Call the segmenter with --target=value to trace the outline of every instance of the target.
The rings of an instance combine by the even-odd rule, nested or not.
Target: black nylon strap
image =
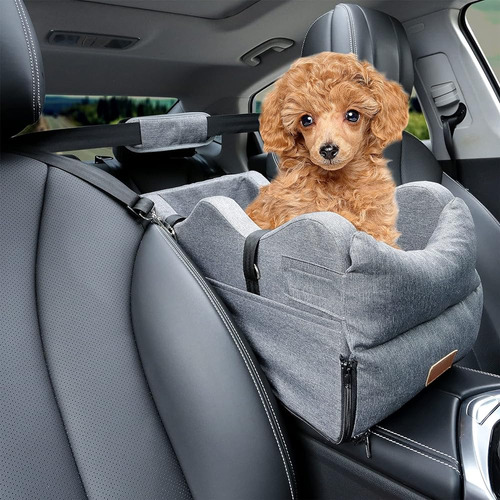
[[[127,146],[138,145],[142,143],[140,124],[136,122],[134,123],[124,123],[113,125],[102,125],[86,126],[33,133],[14,137],[9,142],[9,146],[13,149],[25,149],[27,148],[52,152],[69,151],[104,147]]]
[[[443,132],[445,145],[450,158],[452,164],[452,168],[455,173],[456,178],[456,154],[453,139],[454,132],[457,125],[461,123],[464,119],[467,113],[467,109],[464,103],[460,102],[458,105],[457,110],[451,115],[444,115],[440,117],[443,125]]]
[[[227,133],[246,133],[260,130],[259,129],[259,114],[254,113],[250,114],[224,115],[216,115],[208,117],[208,129],[207,133],[208,137],[212,137]]]
[[[141,197],[116,178],[104,171],[92,166],[76,160],[62,156],[39,151],[26,150],[24,151],[13,151],[14,153],[34,159],[53,167],[58,168],[71,174],[83,180],[102,191],[130,209],[140,217],[147,216],[152,210],[154,203],[148,198]]]
[[[164,219],[164,222],[172,227],[174,227],[176,224],[185,220],[185,217],[182,216],[178,214],[171,214]]]
[[[243,269],[246,282],[247,291],[259,295],[260,293],[258,280],[260,279],[260,273],[257,264],[258,260],[258,248],[261,237],[270,230],[257,230],[247,236],[244,243],[243,260]]]
[[[100,125],[86,126],[33,133],[17,136],[9,140],[9,148],[18,150],[29,149],[57,152],[79,150],[104,147],[133,146],[142,144],[140,122],[122,123],[112,125]],[[207,139],[224,133],[245,133],[259,130],[259,114],[242,114],[240,115],[216,115],[207,117]]]

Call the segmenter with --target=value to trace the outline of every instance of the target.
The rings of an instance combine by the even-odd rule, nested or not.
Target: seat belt
[[[31,133],[14,137],[9,142],[11,148],[21,150],[31,149],[52,152],[68,151],[106,147],[129,146],[142,145],[141,128],[139,121],[131,123],[120,123],[113,125],[95,125]],[[259,130],[259,114],[253,113],[252,114],[222,115],[207,116],[207,137],[213,137],[223,134],[232,134],[253,132]]]
[[[458,124],[462,122],[467,114],[467,110],[466,106],[463,102],[459,102],[457,109],[453,114],[440,116],[443,126],[444,141],[446,148],[451,160],[452,178],[457,179],[458,175],[456,161],[456,153],[453,140],[454,132]]]
[[[147,221],[151,221],[157,223],[155,219],[156,215],[154,211],[154,202],[148,198],[142,197],[136,193],[110,174],[100,169],[74,159],[41,151],[27,149],[9,148],[7,151],[20,155],[37,160],[51,167],[60,169],[82,180],[95,187],[126,207],[132,213],[137,217]]]

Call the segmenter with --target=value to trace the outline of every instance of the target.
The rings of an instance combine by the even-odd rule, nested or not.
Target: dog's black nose
[[[328,143],[321,146],[319,151],[321,156],[326,159],[329,160],[335,158],[339,151],[339,149],[336,145]]]

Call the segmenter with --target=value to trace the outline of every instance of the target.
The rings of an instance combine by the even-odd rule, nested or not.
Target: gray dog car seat
[[[305,420],[330,440],[337,443],[361,434],[403,405],[455,360],[461,359],[471,348],[477,335],[482,311],[482,288],[475,268],[476,248],[473,222],[466,204],[442,186],[431,182],[408,183],[397,188],[399,210],[398,228],[402,234],[398,242],[402,250],[395,249],[360,231],[344,218],[332,212],[319,212],[299,216],[261,237],[258,249],[259,294],[248,292],[243,267],[243,253],[246,238],[260,228],[243,212],[267,180],[256,172],[247,172],[149,194],[163,218],[177,213],[186,218],[174,225],[178,240],[224,300],[254,349],[279,398],[288,409]]]

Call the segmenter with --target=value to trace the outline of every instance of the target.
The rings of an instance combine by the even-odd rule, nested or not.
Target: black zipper
[[[354,359],[345,358],[344,356],[340,356],[341,372],[341,385],[342,424],[339,442],[344,442],[351,438],[352,431],[353,431],[356,409],[356,375],[357,361]]]

